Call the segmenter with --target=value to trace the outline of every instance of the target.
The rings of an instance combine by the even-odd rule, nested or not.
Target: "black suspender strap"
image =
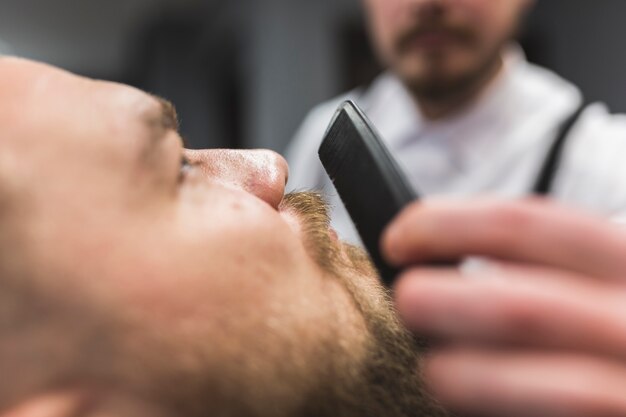
[[[554,182],[562,157],[564,148],[572,128],[576,125],[586,107],[585,101],[561,124],[554,141],[550,148],[533,189],[533,194],[541,196],[548,196],[552,190]]]

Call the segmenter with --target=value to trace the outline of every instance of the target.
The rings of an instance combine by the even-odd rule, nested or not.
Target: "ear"
[[[0,417],[68,417],[80,415],[80,411],[86,406],[86,400],[85,396],[75,392],[66,391],[60,391],[55,393],[41,395],[24,401],[16,406],[4,411],[0,411]]]

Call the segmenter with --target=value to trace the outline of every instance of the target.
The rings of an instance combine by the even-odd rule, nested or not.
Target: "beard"
[[[449,415],[428,393],[421,375],[421,348],[399,321],[388,290],[383,287],[369,256],[362,248],[337,241],[329,231],[330,220],[328,205],[320,194],[309,192],[288,194],[281,204],[280,210],[291,210],[300,218],[306,247],[319,266],[339,281],[350,295],[360,313],[364,317],[371,339],[367,355],[358,373],[350,378],[335,380],[327,385],[319,398],[312,398],[297,416],[352,416],[356,417],[379,416],[393,417],[408,416],[445,416]]]
[[[394,47],[395,60],[391,64],[394,71],[407,88],[418,101],[439,102],[454,101],[470,95],[479,89],[496,73],[502,62],[502,51],[514,38],[519,29],[520,22],[500,39],[492,42],[481,38],[476,30],[462,22],[448,21],[445,16],[431,18],[428,22],[420,22],[399,35]],[[438,33],[446,37],[449,44],[445,47],[415,50],[415,43],[420,37],[430,33]],[[405,68],[406,61],[419,60],[421,70]],[[462,63],[457,62],[463,56]]]
[[[434,71],[430,74],[424,77],[416,77],[411,75],[399,74],[402,82],[412,95],[419,101],[435,103],[462,100],[466,97],[471,96],[473,92],[477,91],[490,80],[492,75],[496,73],[502,62],[501,47],[505,46],[503,43],[502,46],[491,53],[485,58],[479,61],[476,66],[458,74],[452,75],[446,75]]]

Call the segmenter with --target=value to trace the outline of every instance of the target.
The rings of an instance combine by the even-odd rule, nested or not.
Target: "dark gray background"
[[[173,100],[181,113],[183,132],[192,147],[268,147],[281,151],[311,106],[367,79],[375,72],[363,27],[359,0],[24,0],[0,0],[0,52],[10,50],[15,54],[46,61],[85,75],[130,83]],[[626,38],[626,2],[622,0],[539,0],[523,39],[531,59],[551,68],[578,84],[589,99],[606,101],[613,111],[626,112],[626,52],[623,43]]]

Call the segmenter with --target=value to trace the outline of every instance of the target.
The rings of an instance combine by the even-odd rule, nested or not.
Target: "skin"
[[[390,261],[407,268],[398,281],[395,297],[400,314],[411,329],[438,342],[425,365],[432,392],[446,405],[462,415],[501,416],[620,416],[626,414],[626,361],[625,310],[626,232],[619,226],[555,204],[536,200],[516,203],[480,200],[461,204],[441,201],[410,206],[390,225],[382,244]],[[471,254],[491,258],[493,263],[469,276],[452,269],[431,269],[419,265],[428,260],[462,258]]]
[[[288,168],[283,158],[270,151],[184,150],[170,105],[132,87],[82,78],[43,64],[8,57],[0,58],[0,222],[3,231],[0,237],[0,374],[12,383],[0,386],[0,417],[127,416],[204,416],[209,408],[216,415],[277,416],[302,415],[366,415],[408,398],[392,415],[407,415],[407,403],[415,411],[422,400],[412,368],[417,359],[371,270],[354,264],[329,231],[327,217],[314,232],[329,241],[333,268],[320,261],[303,218],[306,211],[281,205]],[[376,384],[393,373],[388,393]],[[377,339],[396,341],[385,349]]]
[[[476,98],[498,74],[502,66],[501,55],[503,49],[515,34],[522,18],[533,2],[525,0],[363,0],[369,17],[371,36],[381,62],[399,77],[412,93],[426,117],[433,119],[439,119],[450,115],[462,108]]]

